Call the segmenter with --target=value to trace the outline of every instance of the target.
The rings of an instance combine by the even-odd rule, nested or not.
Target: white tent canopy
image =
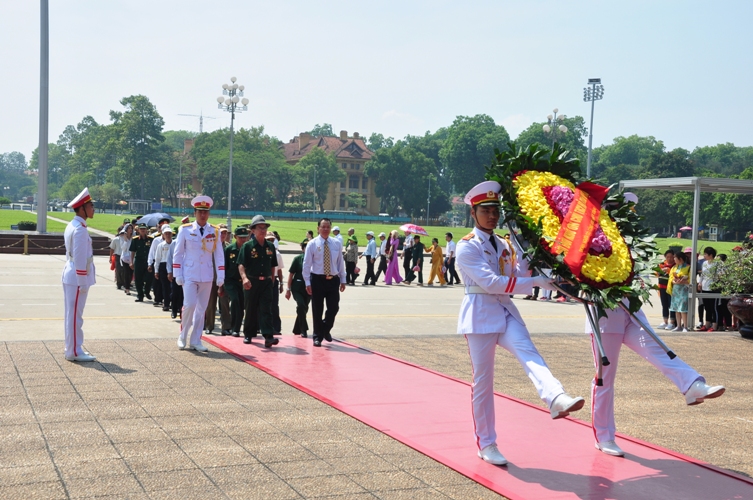
[[[700,202],[700,196],[702,192],[744,194],[753,195],[753,180],[700,177],[680,177],[678,178],[668,178],[625,180],[620,182],[620,188],[627,190],[634,189],[648,189],[674,191],[683,191],[694,192],[693,215],[692,247],[694,252],[698,252],[698,237]],[[695,256],[691,256],[691,271],[690,304],[688,311],[688,322],[691,326],[695,323],[696,298],[710,298],[721,297],[720,294],[696,293],[697,260]]]

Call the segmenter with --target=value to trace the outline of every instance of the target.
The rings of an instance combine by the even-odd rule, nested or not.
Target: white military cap
[[[464,202],[471,207],[485,205],[500,205],[500,197],[501,185],[495,181],[485,181],[478,184],[467,193],[464,199]]]
[[[172,228],[168,225],[170,224],[164,224],[161,230],[162,235],[168,232],[172,234],[173,233]]]
[[[340,231],[340,230],[339,226],[334,226],[332,229],[332,231]]]
[[[67,206],[69,208],[75,209],[82,206],[88,202],[95,202],[91,197],[87,187],[85,187],[80,194],[76,196]]]
[[[194,198],[191,203],[195,210],[208,210],[213,206],[213,201],[210,196],[203,195],[199,195]]]
[[[366,235],[369,235],[373,237],[374,236],[374,232],[373,231],[370,231],[366,232]]]

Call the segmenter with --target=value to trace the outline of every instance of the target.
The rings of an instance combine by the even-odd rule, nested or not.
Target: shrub
[[[37,226],[36,222],[30,221],[19,221],[18,224],[18,229],[24,231],[36,231],[37,227]]]

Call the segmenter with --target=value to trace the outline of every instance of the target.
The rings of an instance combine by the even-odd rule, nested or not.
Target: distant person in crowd
[[[410,273],[412,258],[412,248],[414,241],[410,234],[413,234],[409,231],[405,231],[404,234],[403,248],[402,253],[403,263],[403,267],[405,279],[405,284],[410,284]]]
[[[243,226],[238,226],[235,230],[235,241],[226,247],[224,251],[225,255],[225,276],[224,291],[229,300],[231,332],[232,336],[239,338],[244,315],[244,302],[243,285],[240,273],[238,267],[237,259],[241,248],[249,239],[249,233],[247,227]]]
[[[332,238],[336,239],[341,245],[344,250],[345,246],[344,241],[342,235],[340,234],[340,230],[339,226],[334,226],[331,231],[332,235]]]
[[[403,280],[399,272],[399,253],[398,248],[399,242],[398,231],[392,230],[384,251],[388,261],[387,269],[385,273],[385,285],[400,284]]]
[[[202,353],[209,350],[200,342],[206,309],[215,276],[218,288],[224,286],[224,255],[219,233],[208,222],[213,201],[208,195],[196,196],[192,201],[195,219],[193,223],[182,226],[179,232],[173,254],[173,272],[175,281],[183,287],[184,301],[180,333],[177,343],[179,349],[192,349]]]
[[[361,258],[366,257],[366,261],[367,271],[362,285],[376,285],[376,276],[374,272],[374,265],[378,256],[378,252],[373,232],[369,230],[366,234],[367,242],[367,246],[363,253],[358,257]]]
[[[284,288],[283,273],[284,264],[283,262],[281,253],[276,249],[277,266],[273,270],[273,290],[271,308],[272,319],[274,334],[280,336],[282,328],[279,304],[280,296],[283,292]],[[276,232],[267,233],[266,239],[274,245],[278,237]]]
[[[420,235],[413,235],[413,244],[411,247],[411,252],[412,258],[408,273],[405,280],[406,284],[410,284],[418,278],[417,286],[423,287],[423,274],[422,276],[423,259],[425,248],[424,244],[420,240]]]
[[[133,279],[133,271],[131,266],[132,262],[130,248],[134,230],[134,226],[130,224],[126,224],[119,235],[118,238],[120,254],[120,261],[121,281],[126,295],[130,295],[130,292]]]
[[[148,270],[150,274],[150,278],[159,274],[154,262],[156,249],[162,241],[162,235],[161,228],[170,223],[168,218],[161,218],[158,222],[158,224],[154,233],[150,235],[152,238],[152,243],[149,252],[147,261],[148,263]],[[151,280],[152,285],[150,288],[154,294],[153,306],[156,307],[162,306],[163,302],[162,289],[161,284],[155,279]]]
[[[697,302],[697,307],[698,323],[695,328],[699,330],[705,325],[704,319],[704,315],[705,309],[703,301],[699,299]],[[700,255],[700,253],[695,253],[696,258],[697,262],[696,269],[696,286],[700,285],[701,279],[701,274],[703,266],[704,259]],[[689,247],[685,247],[684,251],[689,257],[693,254],[693,250]],[[692,260],[688,260],[689,266]],[[698,292],[701,290],[697,288]]]
[[[168,272],[167,265],[168,255],[172,246],[172,229],[169,224],[162,225],[162,236],[154,254],[153,267],[155,271],[154,277],[155,281],[160,287],[163,300],[162,310],[168,312],[171,307],[171,282],[168,278]]]
[[[286,300],[290,300],[291,295],[296,303],[296,318],[292,332],[295,335],[299,335],[303,338],[307,338],[309,329],[307,318],[311,296],[306,292],[306,288],[302,273],[304,256],[305,251],[308,241],[304,240],[301,244],[302,253],[296,256],[293,260],[288,270],[289,272],[285,296]]]
[[[675,255],[675,264],[670,271],[667,288],[667,293],[671,296],[670,311],[676,312],[676,328],[672,331],[680,331],[687,332],[688,328],[687,321],[689,288],[690,286],[690,266],[688,262],[688,256],[683,252],[677,252]]]
[[[252,339],[260,332],[265,340],[264,345],[269,348],[279,343],[278,339],[274,338],[274,327],[272,313],[272,304],[277,291],[274,287],[274,269],[278,264],[276,251],[272,242],[266,239],[267,231],[270,225],[262,215],[256,215],[250,223],[251,237],[241,248],[237,259],[239,272],[243,283],[245,298],[244,343],[248,344],[252,343]]]
[[[380,241],[377,246],[377,254],[379,262],[376,274],[373,281],[374,285],[379,278],[383,272],[386,274],[388,263],[386,252],[386,248],[388,244],[388,241],[384,232],[381,232],[378,237]]]
[[[204,331],[208,334],[213,334],[218,306],[218,301],[220,311],[221,335],[230,335],[230,318],[229,303],[224,293],[220,296],[220,289],[217,283],[216,269],[213,276],[212,285],[204,316]],[[228,238],[227,239],[228,232],[226,224],[221,224],[217,226],[220,236],[219,245],[223,254],[223,262],[224,260],[224,250],[227,244]]]
[[[560,419],[582,408],[585,402],[583,398],[573,398],[566,394],[562,385],[552,374],[534,344],[519,312],[509,296],[514,293],[530,293],[533,285],[544,287],[551,286],[551,280],[543,277],[530,278],[526,263],[520,256],[521,251],[494,234],[500,218],[499,183],[488,180],[475,186],[465,197],[465,203],[470,206],[475,228],[457,244],[457,262],[466,287],[459,313],[457,333],[465,336],[472,365],[473,382],[471,389],[473,428],[479,457],[486,462],[496,465],[507,465],[507,460],[497,448],[494,395],[494,378],[496,351],[498,345],[507,350],[516,358],[536,388],[539,396],[548,406],[551,418]]]
[[[606,454],[614,456],[624,456],[624,452],[615,441],[616,428],[614,414],[614,385],[621,346],[626,345],[640,357],[648,361],[673,383],[684,394],[687,405],[697,405],[709,399],[721,396],[726,391],[723,386],[708,386],[702,376],[678,357],[670,359],[662,348],[643,330],[639,324],[622,309],[607,310],[607,317],[599,319],[599,327],[605,356],[609,359],[610,364],[602,368],[603,386],[596,386],[596,379],[592,380],[592,424],[596,441],[596,448]],[[648,325],[648,320],[642,310],[635,315]],[[590,322],[586,320],[586,332],[593,334]],[[594,348],[594,364],[598,365],[597,352]]]
[[[306,286],[306,291],[312,298],[313,346],[320,347],[322,340],[332,341],[331,333],[339,307],[340,293],[345,291],[346,272],[342,252],[342,244],[334,238],[330,238],[331,222],[328,218],[321,218],[318,223],[318,236],[307,245],[304,258],[302,275]],[[323,308],[326,301],[326,314]]]
[[[354,233],[355,232],[352,227],[348,232],[348,237],[345,249],[345,255],[344,255],[346,271],[346,283],[352,286],[356,284],[356,280],[359,275],[356,271],[358,256],[358,240]]]
[[[117,235],[110,241],[109,248],[109,259],[112,264],[114,264],[114,272],[116,287],[117,291],[123,289],[122,276],[122,265],[120,261],[121,253],[120,255],[121,237],[125,232],[125,225],[119,227]]]
[[[667,291],[669,278],[669,274],[675,263],[675,255],[673,250],[667,250],[664,254],[665,260],[659,264],[659,270],[657,273],[660,300],[662,307],[662,311],[663,323],[657,327],[661,329],[670,330],[676,328],[676,313],[670,310],[671,296]]]
[[[152,275],[149,271],[148,256],[152,245],[153,239],[148,234],[148,227],[144,223],[139,223],[138,228],[138,235],[132,239],[130,248],[131,256],[131,269],[134,269],[137,295],[136,302],[143,302],[145,297],[151,301],[152,297],[150,293],[152,281]]]
[[[719,330],[733,331],[733,321],[732,316],[728,308],[729,299],[723,298],[717,300],[717,310],[716,314]],[[716,270],[718,272],[722,270],[726,262],[727,258],[727,254],[718,254],[718,262],[715,264],[718,266]],[[716,289],[715,292],[720,294],[720,290]]]
[[[703,249],[704,258],[701,268],[700,280],[697,286],[697,290],[703,293],[712,293],[714,287],[713,276],[714,272],[715,260],[717,253],[715,248],[709,246]],[[703,298],[701,302],[705,311],[706,322],[697,330],[702,331],[717,331],[719,322],[717,318],[718,299],[712,298]]]
[[[427,252],[431,254],[431,269],[429,278],[427,284],[429,286],[433,286],[433,282],[436,277],[442,287],[446,286],[446,283],[442,269],[444,262],[441,245],[440,246],[437,238],[433,238],[431,247],[427,248]]]
[[[83,311],[88,295],[89,288],[96,283],[96,272],[93,256],[92,238],[88,235],[86,220],[94,218],[95,208],[87,187],[67,205],[76,213],[74,218],[68,223],[64,232],[64,243],[66,250],[66,261],[62,274],[62,280],[64,296],[64,351],[65,359],[69,361],[84,362],[93,361],[97,358],[83,349],[84,335],[82,330],[83,322]]]
[[[445,262],[446,271],[445,278],[446,282],[451,286],[455,284],[461,285],[461,282],[455,267],[456,257],[456,244],[453,240],[453,233],[447,232],[445,236],[446,241]]]
[[[538,299],[541,301],[551,301],[552,290],[549,288],[541,288],[541,297]],[[547,278],[550,278],[552,274],[552,268],[540,268],[541,275]]]
[[[174,319],[180,315],[182,320],[183,296],[183,290],[182,286],[178,285],[174,278],[173,269],[174,271],[173,260],[177,234],[173,237],[168,254],[166,264],[168,272],[168,279],[171,285],[171,318]],[[176,229],[176,233],[179,233],[179,229]],[[188,222],[183,223],[188,225]]]
[[[313,238],[314,240],[314,233],[312,230],[308,230],[306,234],[305,242],[310,242]]]

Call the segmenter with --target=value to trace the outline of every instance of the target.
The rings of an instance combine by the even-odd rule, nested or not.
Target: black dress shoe
[[[142,302],[145,300],[142,298],[139,298],[135,299],[135,302]]]
[[[316,347],[321,347],[321,341],[317,340],[314,340],[313,344],[315,348]]]
[[[244,344],[251,344],[252,342],[251,338],[245,337],[243,341]]]
[[[332,342],[332,337],[330,333],[328,332],[324,334],[324,339],[329,342]]]
[[[273,346],[279,344],[279,339],[271,338],[273,339],[266,339],[265,342],[265,347],[268,348]]]
[[[165,312],[171,311],[170,310],[170,308],[168,307],[164,307],[161,309]]]
[[[239,332],[233,332],[232,335],[234,337],[238,337],[240,336]]]
[[[307,332],[303,332],[300,334],[301,338],[307,338]]]
[[[228,330],[224,330],[224,328],[221,332],[221,336],[224,336],[231,335],[231,332]]]
[[[171,318],[174,319],[177,317],[177,313],[173,312],[171,314]]]
[[[152,300],[152,298],[151,294],[147,293],[146,292],[145,297],[146,299],[151,300]]]

